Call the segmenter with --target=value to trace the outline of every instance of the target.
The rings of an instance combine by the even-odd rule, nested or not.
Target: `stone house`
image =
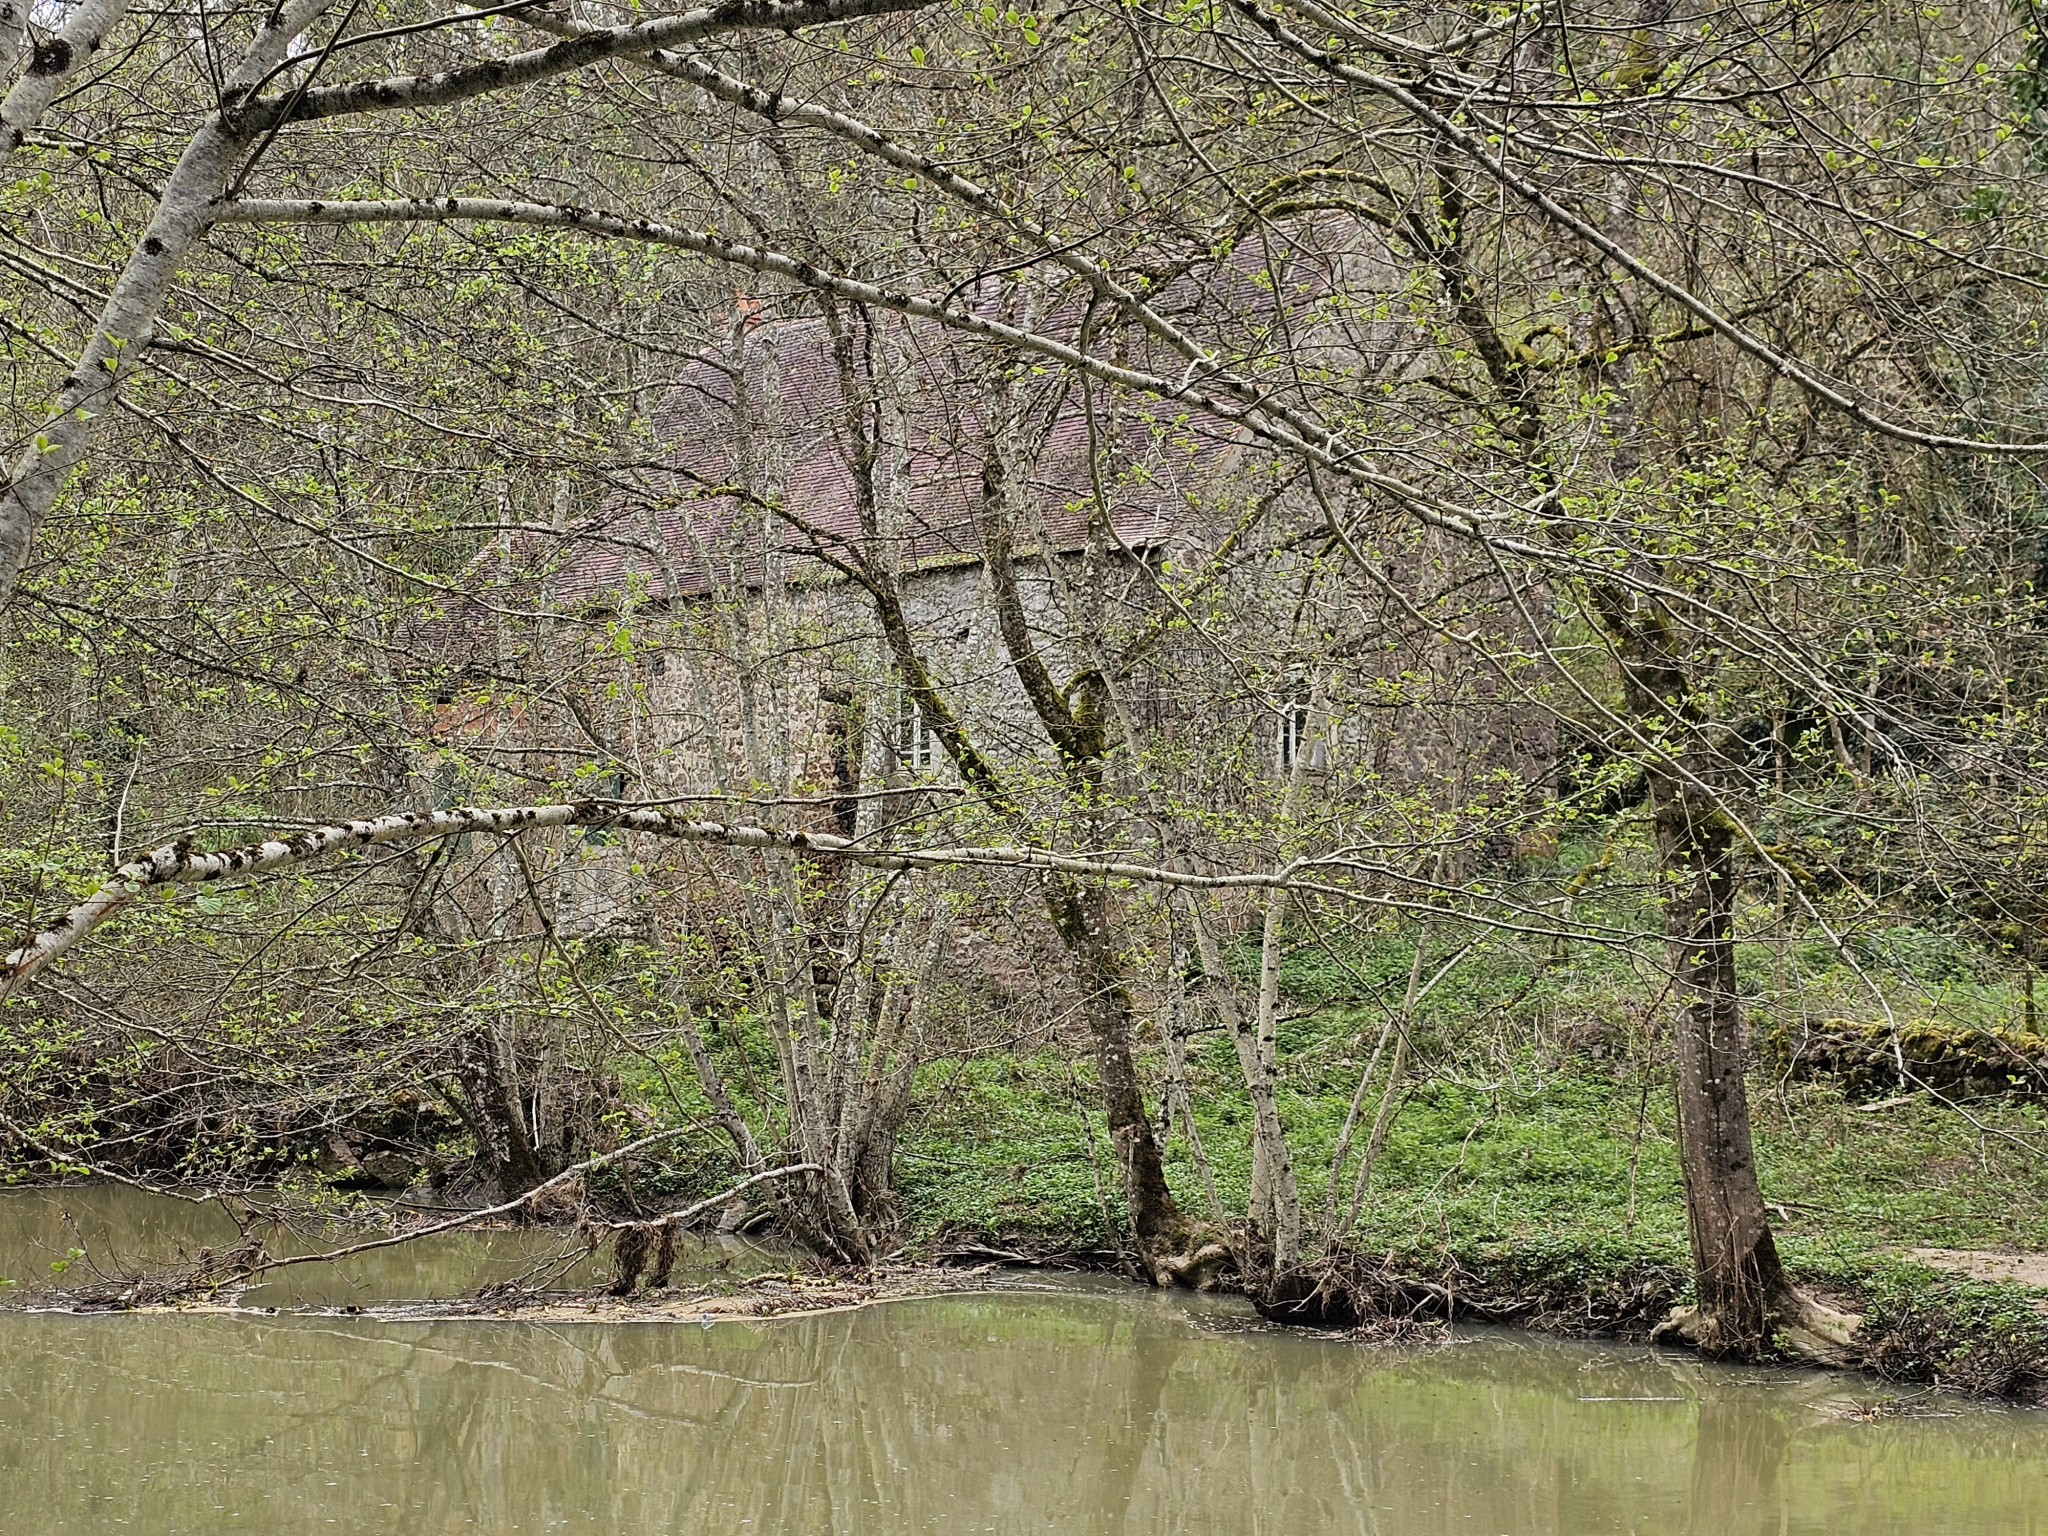
[[[1234,755],[1226,782],[1284,775],[1302,754],[1317,772],[1341,766],[1418,782],[1474,757],[1540,783],[1555,739],[1546,721],[1504,705],[1469,676],[1430,700],[1424,636],[1390,637],[1395,616],[1346,615],[1361,633],[1340,676],[1311,687],[1279,622],[1313,561],[1265,529],[1314,527],[1309,498],[1283,465],[1205,418],[1153,401],[1094,398],[1071,379],[1011,366],[929,324],[891,320],[838,349],[823,320],[741,314],[728,346],[700,355],[665,386],[652,418],[648,461],[620,474],[587,517],[510,533],[479,560],[480,577],[508,576],[548,618],[527,626],[514,664],[497,623],[498,671],[581,676],[608,699],[603,725],[582,724],[605,763],[591,787],[647,797],[731,797],[851,829],[863,794],[949,778],[948,762],[896,674],[864,573],[886,572],[913,642],[954,713],[993,759],[1027,768],[1052,756],[1004,650],[977,508],[999,493],[1014,536],[1018,587],[1034,644],[1057,680],[1114,658],[1151,629],[1172,631],[1122,671],[1116,691],[1124,728]],[[570,851],[561,871],[562,928],[579,934],[615,930],[627,922],[626,852],[598,838]],[[481,622],[444,622],[443,671],[477,671]],[[1237,567],[1211,588],[1189,582],[1265,512]]]

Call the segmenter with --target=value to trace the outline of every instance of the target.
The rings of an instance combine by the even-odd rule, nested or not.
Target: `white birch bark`
[[[931,0],[723,0],[715,4],[633,25],[588,29],[554,45],[431,73],[342,83],[267,98],[241,115],[241,125],[250,138],[275,126],[369,113],[419,109],[470,100],[567,74],[602,61],[690,45],[715,36],[743,31],[792,33],[804,28],[924,8]]]
[[[1215,1184],[1214,1174],[1195,1118],[1187,1081],[1187,999],[1185,983],[1186,952],[1176,930],[1171,949],[1171,990],[1168,1020],[1160,1035],[1167,1060],[1167,1112],[1159,1140],[1164,1151],[1176,1107],[1191,1150],[1212,1219],[1219,1230],[1227,1228],[1228,1217]]]
[[[632,26],[599,29],[546,48],[433,73],[295,90],[249,101],[285,59],[293,42],[334,0],[291,0],[271,14],[221,91],[222,106],[193,134],[165,186],[153,217],[103,308],[91,339],[59,391],[58,400],[0,496],[0,603],[9,598],[27,560],[36,529],[90,445],[123,377],[136,366],[186,254],[222,214],[221,195],[245,147],[281,127],[347,115],[415,109],[464,101],[564,74],[608,58],[643,54],[738,30],[793,30],[812,25],[917,8],[925,0],[733,0]]]
[[[215,207],[245,143],[217,112],[210,115],[188,143],[165,185],[156,210],[105,303],[88,344],[61,386],[55,406],[0,495],[0,603],[10,595],[25,563],[37,528],[98,432],[98,419],[112,409],[117,388],[138,363],[186,254],[211,224]],[[223,87],[223,101],[233,102],[248,94],[285,56],[293,39],[332,4],[332,0],[293,0],[270,16]]]
[[[1357,1224],[1377,1160],[1383,1150],[1406,1077],[1410,1052],[1408,1029],[1404,1025],[1396,1035],[1394,1056],[1347,1202],[1332,1231],[1332,1242],[1346,1241]]]
[[[20,57],[26,37],[30,0],[0,0],[0,83],[11,80]],[[4,160],[5,149],[0,149],[0,160]]]
[[[1220,984],[1219,1001],[1223,1004],[1254,1110],[1254,1132],[1250,1214],[1254,1223],[1263,1226],[1273,1245],[1273,1271],[1276,1277],[1299,1263],[1302,1226],[1299,1192],[1287,1139],[1277,1110],[1277,1019],[1280,996],[1279,966],[1288,893],[1276,890],[1268,893],[1262,920],[1259,983],[1254,1018],[1248,1026],[1220,969],[1211,972]],[[1304,788],[1309,741],[1303,738],[1292,755],[1280,812],[1280,836],[1289,840]],[[1222,962],[1206,911],[1197,902],[1195,919],[1206,971]],[[1322,709],[1322,685],[1319,678],[1312,690],[1308,713],[1312,728],[1319,726]]]
[[[55,35],[32,49],[24,48],[28,40],[27,24],[33,0],[0,0],[0,81],[11,79],[22,52],[30,54],[27,70],[0,101],[0,168],[4,168],[14,151],[19,148],[70,79],[87,64],[126,14],[128,0],[81,0]]]
[[[1248,1222],[1272,1241],[1275,1274],[1298,1260],[1299,1202],[1283,1127],[1278,1116],[1273,1074],[1266,1069],[1260,1045],[1258,1017],[1248,1021],[1233,990],[1207,906],[1199,901],[1192,904],[1197,946],[1211,993],[1232,1039],[1253,1111],[1253,1163],[1247,1205]],[[1265,972],[1264,954],[1276,945],[1268,922],[1268,944],[1262,948],[1262,979]]]
[[[571,826],[612,828],[694,843],[753,850],[776,849],[832,855],[867,867],[896,870],[978,867],[1032,869],[1089,879],[1135,881],[1198,889],[1293,889],[1301,882],[1301,869],[1206,876],[1125,861],[1079,858],[1023,846],[978,846],[916,850],[887,849],[836,834],[687,819],[667,809],[604,800],[493,808],[466,807],[406,812],[320,826],[282,838],[215,852],[194,852],[186,841],[164,846],[124,866],[56,923],[0,959],[0,1000],[152,887],[201,884],[281,870],[356,848],[407,844],[470,832],[506,834]],[[1310,882],[1304,888],[1342,895]]]
[[[843,1152],[834,1145],[833,1129],[837,1118],[830,1065],[831,1039],[816,986],[794,856],[786,849],[765,850],[759,879],[743,880],[740,889],[762,956],[767,1007],[764,1014],[776,1050],[791,1138],[806,1159],[819,1165],[827,1233],[855,1258],[862,1257],[860,1225],[852,1201]],[[732,548],[725,563],[712,559],[694,517],[686,511],[680,523],[712,586],[711,602],[736,687],[748,792],[786,797],[790,791],[790,722],[785,687],[755,642],[751,594],[743,578],[753,559],[759,559],[764,628],[769,637],[781,632],[775,621],[778,570],[766,521],[749,518],[740,525],[745,539],[759,543]],[[734,447],[738,482],[751,486],[761,477],[762,465],[751,400],[745,325],[736,338]]]
[[[664,651],[682,660],[704,740],[714,789],[724,794],[732,791],[722,725],[700,657],[697,637],[676,621],[676,595],[683,591],[682,576],[674,561],[673,549],[650,505],[641,515],[647,542],[660,574],[670,632]],[[745,1171],[751,1173],[767,1167],[758,1139],[742,1114],[703,1036],[692,1007],[686,978],[678,974],[671,988],[679,1016],[679,1033],[697,1079],[720,1124],[732,1141]],[[675,776],[666,770],[670,743],[661,741],[651,721],[649,731],[656,757],[664,765],[663,780],[670,781]],[[707,580],[716,581],[715,572],[706,564]],[[661,946],[673,954],[677,945],[665,943]],[[694,532],[687,510],[682,520]]]
[[[1302,1222],[1298,1189],[1285,1132],[1277,1109],[1277,1017],[1279,998],[1279,970],[1287,897],[1285,892],[1269,892],[1262,927],[1260,986],[1253,1043],[1255,1058],[1253,1079],[1261,1146],[1264,1152],[1266,1193],[1270,1215],[1276,1275],[1298,1263]]]
[[[924,941],[914,968],[889,986],[875,1036],[867,1044],[865,1071],[844,1095],[838,1136],[842,1157],[861,1158],[880,1120],[893,1112],[922,1059],[923,1018],[952,939],[953,913],[941,896],[926,901]],[[892,956],[903,949],[907,923],[900,918],[888,940]],[[849,1054],[850,1065],[860,1066],[858,1052]],[[849,1162],[849,1177],[858,1173],[857,1163]]]

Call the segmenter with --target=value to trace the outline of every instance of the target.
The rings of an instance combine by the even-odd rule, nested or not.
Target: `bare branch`
[[[353,114],[413,109],[451,104],[564,74],[603,60],[688,44],[716,34],[748,30],[793,32],[803,28],[919,9],[930,0],[728,0],[724,3],[629,26],[593,29],[548,47],[431,74],[394,77],[309,89],[300,94],[254,101],[236,113],[236,130],[249,137],[279,123],[300,123]]]
[[[1398,104],[1455,146],[1502,186],[1701,321],[1737,347],[1818,400],[1870,430],[1898,441],[1939,450],[2007,456],[2048,454],[2048,442],[2000,442],[1929,432],[1893,421],[1795,357],[1779,350],[1738,321],[1720,312],[1691,289],[1659,273],[1643,259],[1558,202],[1489,149],[1483,137],[1432,104],[1407,83],[1361,68],[1307,41],[1255,0],[1231,0],[1232,6],[1284,47],[1326,74],[1377,93]]]
[[[484,198],[335,201],[308,199],[246,199],[220,206],[216,222],[337,224],[430,221],[491,221],[562,228],[674,247],[786,280],[852,302],[931,320],[981,339],[1044,356],[1101,381],[1166,399],[1184,401],[1218,418],[1242,425],[1272,444],[1301,455],[1355,483],[1393,496],[1424,521],[1468,537],[1486,537],[1524,558],[1546,561],[1554,555],[1542,546],[1490,533],[1494,515],[1445,501],[1422,488],[1366,467],[1360,449],[1345,444],[1338,434],[1286,411],[1266,392],[1239,381],[1224,381],[1232,393],[1252,396],[1241,404],[1222,399],[1196,386],[1099,358],[1080,348],[965,309],[824,270],[797,257],[646,219],[596,210]]]

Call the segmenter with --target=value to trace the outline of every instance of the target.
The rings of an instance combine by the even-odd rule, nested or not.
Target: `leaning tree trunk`
[[[1676,1312],[1660,1332],[1680,1336],[1711,1357],[1758,1358],[1780,1337],[1794,1353],[1821,1358],[1837,1357],[1847,1348],[1856,1320],[1833,1312],[1799,1293],[1784,1272],[1770,1227],[1756,1168],[1746,1082],[1747,1040],[1735,969],[1738,830],[1732,818],[1704,792],[1659,772],[1649,776],[1656,840],[1665,881],[1666,940],[1677,1005],[1676,1052],[1679,1141],[1697,1296],[1694,1307]]]

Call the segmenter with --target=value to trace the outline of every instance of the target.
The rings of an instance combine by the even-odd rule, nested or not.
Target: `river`
[[[649,1533],[1172,1533],[1176,1536],[1594,1536],[1739,1536],[2048,1535],[2048,1413],[1926,1397],[1906,1413],[1867,1416],[1890,1393],[1858,1376],[1710,1367],[1681,1353],[1490,1332],[1463,1333],[1439,1348],[1387,1350],[1263,1329],[1237,1301],[1155,1294],[1095,1277],[1038,1289],[919,1299],[811,1318],[692,1325],[381,1320],[341,1315],[0,1313],[0,1528],[9,1536],[97,1533],[542,1532]],[[0,1194],[0,1275],[44,1274],[81,1233],[135,1255],[220,1237],[201,1213],[116,1190]],[[267,1305],[445,1293],[521,1273],[544,1251],[542,1233],[457,1237],[269,1287]],[[691,1255],[695,1264],[765,1267],[772,1254],[716,1244]]]

